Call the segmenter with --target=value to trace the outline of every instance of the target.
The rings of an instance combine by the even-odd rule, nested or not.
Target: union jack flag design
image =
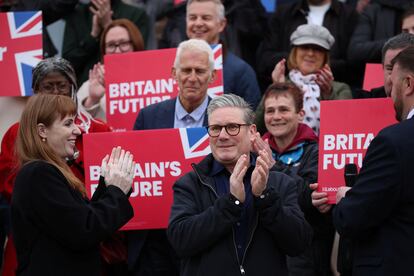
[[[180,130],[180,134],[184,155],[185,159],[188,159],[197,157],[204,156],[210,153],[211,151],[209,143],[209,137],[206,128],[182,128],[178,130]]]
[[[41,11],[28,12],[16,12],[0,13],[0,70],[3,80],[0,85],[0,96],[28,96],[32,95],[31,83],[32,81],[32,70],[42,58],[43,53],[42,48],[42,15]]]
[[[222,49],[222,45],[220,44],[215,44],[217,45],[212,45],[212,47],[214,58],[214,67],[216,71],[216,78],[214,82],[209,85],[209,87],[207,91],[208,95],[212,98],[223,94],[224,92],[223,81],[223,62]]]

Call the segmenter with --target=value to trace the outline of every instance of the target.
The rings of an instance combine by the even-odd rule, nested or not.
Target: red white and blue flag
[[[184,155],[186,159],[194,158],[202,156],[205,156],[211,152],[209,141],[209,137],[206,128],[180,128],[180,134]]]
[[[0,96],[28,96],[32,95],[32,90],[31,86],[32,78],[32,70],[42,58],[43,53],[42,48],[42,15],[41,11],[31,11],[27,12],[16,12],[0,13],[0,72],[3,81],[0,84]]]

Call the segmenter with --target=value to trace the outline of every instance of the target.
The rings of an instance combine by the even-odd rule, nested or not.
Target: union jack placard
[[[42,58],[43,53],[42,48],[42,15],[41,11],[30,11],[28,12],[16,12],[0,13],[0,72],[3,81],[0,84],[0,96],[28,96],[32,95],[31,83],[32,81],[32,69]]]
[[[134,172],[133,191],[129,198],[134,210],[134,216],[123,228],[124,230],[153,229],[166,228],[173,200],[173,184],[182,176],[192,170],[191,164],[200,162],[210,151],[209,141],[206,128],[181,128],[179,129],[166,129],[135,131],[90,133],[83,136],[85,176],[85,186],[90,196],[96,190],[100,175],[101,159],[116,146],[120,146],[133,154],[136,164]]]

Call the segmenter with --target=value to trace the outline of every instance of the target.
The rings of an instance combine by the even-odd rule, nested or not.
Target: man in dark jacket
[[[174,186],[174,199],[167,234],[173,247],[182,259],[180,276],[209,275],[287,275],[286,262],[286,255],[296,255],[301,253],[310,241],[311,231],[297,203],[296,186],[291,178],[283,174],[269,170],[272,165],[272,157],[262,149],[257,157],[251,153],[251,145],[256,137],[256,127],[253,123],[254,115],[246,102],[237,95],[227,94],[212,100],[208,108],[209,127],[208,131],[212,153],[198,164],[193,166],[194,170],[177,181]]]
[[[333,211],[334,225],[341,236],[352,240],[354,249],[352,275],[412,275],[414,236],[410,233],[414,233],[414,186],[412,185],[414,174],[413,168],[414,158],[414,104],[414,47],[411,46],[400,52],[392,61],[391,83],[392,83],[391,93],[397,118],[401,123],[384,128],[372,141],[368,149],[361,169],[352,188],[346,187],[339,187],[336,198],[337,204]]]

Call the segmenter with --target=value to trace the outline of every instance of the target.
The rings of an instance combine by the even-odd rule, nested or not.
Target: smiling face
[[[326,51],[322,48],[318,46],[314,45],[301,45],[296,47],[296,56],[295,56],[298,69],[303,75],[306,75],[314,73],[323,67],[325,60]]]
[[[187,7],[186,26],[186,30],[188,38],[194,38],[206,40],[205,41],[210,44],[217,44],[219,41],[219,37],[220,33],[224,30],[226,23],[225,19],[220,19],[217,6],[214,2],[209,1],[205,2],[193,2]]]
[[[76,126],[75,121],[75,115],[68,115],[61,119],[59,115],[58,118],[48,127],[46,127],[42,124],[38,124],[39,134],[42,138],[45,138],[47,143],[58,156],[62,158],[70,158],[74,156],[75,150],[75,145],[76,139],[81,133],[80,129]]]
[[[266,99],[264,105],[265,110],[264,119],[267,130],[271,133],[275,140],[278,145],[283,144],[290,144],[290,143],[296,135],[299,123],[303,120],[304,113],[303,110],[296,111],[295,107],[295,103],[293,97],[287,93],[275,96],[271,96]]]
[[[240,126],[240,132],[235,136],[230,136],[223,127],[218,137],[210,137],[210,145],[212,153],[215,159],[226,167],[233,168],[237,161],[242,154],[249,154],[251,147],[251,139],[256,131],[256,125],[248,125],[246,126]],[[222,107],[213,111],[209,117],[209,125],[220,125],[222,126],[230,124],[245,124],[243,109],[235,107]]]
[[[179,100],[188,113],[190,112],[200,105],[206,97],[208,86],[215,76],[215,71],[210,70],[208,54],[199,50],[193,49],[185,49],[181,54],[178,64],[180,65],[176,68],[173,67],[172,74],[178,83],[179,89]]]

